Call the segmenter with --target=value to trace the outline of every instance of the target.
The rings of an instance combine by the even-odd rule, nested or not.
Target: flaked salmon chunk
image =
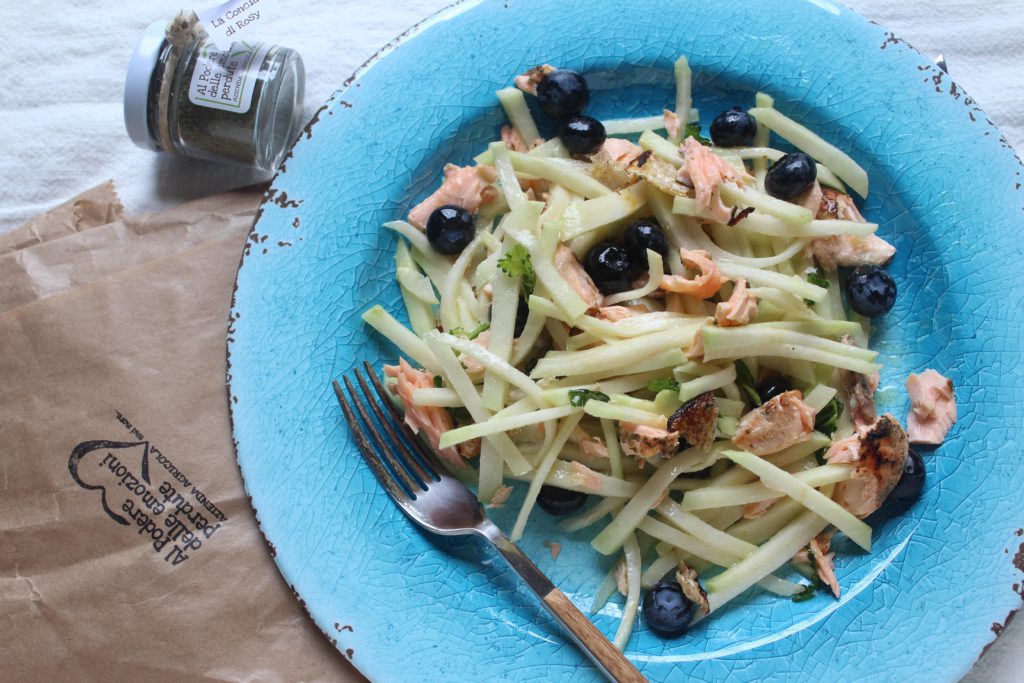
[[[895,247],[876,235],[859,236],[845,235],[836,235],[813,239],[807,248],[820,265],[827,270],[835,271],[838,266],[885,265],[895,253]],[[866,222],[849,195],[837,191],[831,188],[821,188],[821,200],[817,212],[817,219],[834,219],[858,222]]]
[[[679,181],[694,188],[698,212],[709,214],[713,220],[719,223],[728,223],[732,215],[731,209],[722,202],[720,191],[723,183],[746,183],[754,180],[749,174],[734,167],[692,137],[687,137],[679,148],[685,161],[678,174]]]
[[[427,371],[414,369],[404,358],[400,358],[397,366],[384,366],[385,375],[396,379],[396,383],[390,386],[390,390],[403,401],[405,422],[416,434],[423,432],[434,449],[451,464],[460,467],[465,466],[454,447],[439,449],[439,441],[442,434],[452,428],[452,420],[447,410],[441,407],[416,405],[413,400],[413,390],[421,388],[434,388],[433,375]]]
[[[903,473],[909,447],[908,436],[893,416],[887,414],[880,417],[869,427],[861,429],[858,433],[835,442],[826,453],[825,457],[832,464],[853,464],[852,478],[836,485],[833,499],[857,517],[864,518],[879,508],[898,482]]]
[[[726,279],[721,276],[719,267],[706,250],[688,250],[681,247],[680,252],[681,259],[684,266],[699,271],[699,275],[692,278],[682,275],[665,275],[659,285],[661,289],[672,292],[684,294],[703,299],[710,297],[716,294]]]
[[[557,69],[549,64],[544,64],[529,69],[525,74],[514,76],[514,85],[525,93],[535,96],[537,95],[537,86],[551,72]]]
[[[716,304],[715,319],[719,326],[728,327],[746,325],[757,316],[758,308],[758,300],[749,293],[746,279],[739,278],[736,283],[729,300]]]
[[[778,395],[746,414],[741,420],[732,441],[736,446],[756,455],[768,455],[793,445],[809,440],[814,429],[815,411],[803,401],[801,391],[791,390]]]
[[[909,442],[936,445],[942,443],[957,418],[957,409],[952,381],[931,368],[920,374],[910,374],[906,381],[906,386],[912,405],[908,420]]]
[[[590,308],[599,308],[603,301],[603,296],[570,249],[563,244],[559,244],[556,250],[554,264],[556,269],[562,277],[586,304]]]
[[[461,167],[448,163],[444,168],[444,179],[441,186],[433,193],[410,211],[408,217],[409,223],[422,230],[426,227],[427,220],[436,209],[449,204],[459,206],[474,214],[481,205],[493,199],[496,194],[487,190],[490,186],[489,172],[480,167]]]
[[[620,430],[619,439],[623,452],[632,457],[640,464],[660,458],[673,456],[678,451],[680,433],[624,421],[619,424]]]

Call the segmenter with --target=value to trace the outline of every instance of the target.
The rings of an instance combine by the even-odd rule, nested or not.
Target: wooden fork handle
[[[646,679],[632,664],[557,587],[553,587],[549,593],[541,598],[549,610],[571,634],[578,644],[610,678],[620,683],[646,683]]]
[[[495,546],[512,568],[538,596],[551,614],[561,625],[575,642],[608,678],[619,683],[646,683],[646,679],[633,665],[593,624],[536,566],[520,549],[516,546],[489,520],[485,519],[476,530]]]

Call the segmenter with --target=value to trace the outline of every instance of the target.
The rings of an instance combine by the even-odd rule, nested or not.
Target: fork
[[[370,469],[392,499],[413,522],[430,532],[447,536],[474,535],[486,539],[505,559],[509,565],[538,597],[546,609],[609,680],[625,683],[639,683],[647,681],[624,656],[487,516],[472,492],[438,463],[434,455],[408,427],[370,364],[364,363],[366,372],[380,401],[376,400],[358,367],[353,373],[360,392],[347,375],[343,379],[351,399],[347,398],[338,382],[333,380],[333,387],[357,445]],[[366,406],[378,418],[375,423]]]

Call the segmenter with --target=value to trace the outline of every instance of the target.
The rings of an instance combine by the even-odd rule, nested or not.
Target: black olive
[[[763,404],[773,398],[792,389],[790,383],[780,375],[772,375],[762,380],[757,386],[757,392]]]
[[[710,127],[710,135],[714,145],[722,147],[737,147],[748,146],[752,144],[757,130],[757,123],[753,116],[737,107],[730,110],[724,111],[715,118]]]
[[[896,300],[897,290],[896,284],[889,274],[877,266],[859,266],[848,277],[845,284],[845,289],[848,303],[852,309],[861,315],[868,317],[874,317],[888,312],[893,306]]]
[[[647,248],[660,254],[663,258],[667,258],[669,245],[660,225],[656,219],[652,217],[639,219],[626,228],[623,237],[624,247],[635,264],[647,264],[646,252]]]
[[[765,177],[765,189],[768,194],[779,199],[788,200],[795,198],[810,187],[816,179],[817,169],[816,164],[810,156],[801,152],[795,152],[782,157],[770,167]]]
[[[603,124],[599,121],[591,117],[583,115],[578,115],[571,118],[561,126],[560,133],[561,140],[573,155],[589,155],[597,152],[605,142],[606,136]]]
[[[589,91],[587,83],[583,76],[574,71],[566,69],[557,69],[544,77],[536,87],[539,106],[546,114],[559,121],[564,121],[583,112],[589,101]]]
[[[897,484],[886,500],[886,504],[893,510],[905,510],[921,497],[925,480],[925,471],[923,458],[917,451],[910,449],[906,460],[903,473]]]
[[[579,510],[585,503],[588,497],[586,493],[573,491],[550,485],[542,485],[537,498],[537,504],[547,513],[554,516],[562,516]]]
[[[626,250],[622,247],[608,243],[602,243],[592,248],[586,255],[583,265],[586,271],[600,291],[604,294],[614,294],[630,289],[632,283],[638,273],[636,266]]]
[[[475,227],[473,217],[466,209],[455,205],[444,205],[434,210],[428,219],[426,227],[427,238],[436,251],[448,255],[459,254],[473,239],[475,232]]]
[[[687,632],[694,610],[694,604],[684,595],[681,586],[675,581],[661,581],[648,590],[643,599],[642,608],[644,618],[648,626],[659,635],[668,638],[679,637]]]

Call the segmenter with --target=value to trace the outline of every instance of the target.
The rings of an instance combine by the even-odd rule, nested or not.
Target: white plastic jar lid
[[[167,21],[156,21],[148,26],[136,46],[128,66],[124,94],[124,119],[127,132],[133,143],[141,148],[158,151],[156,143],[150,133],[148,119],[148,105],[151,79],[158,62],[161,49],[164,43]]]

